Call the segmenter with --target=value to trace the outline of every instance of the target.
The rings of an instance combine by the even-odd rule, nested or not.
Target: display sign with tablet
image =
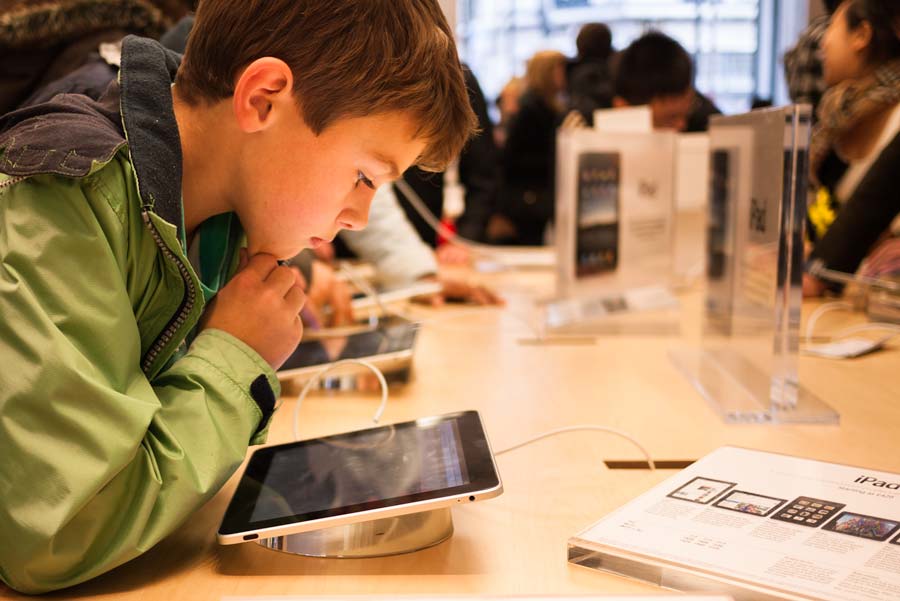
[[[222,545],[307,532],[395,516],[429,511],[497,496],[502,493],[502,486],[488,440],[477,412],[468,411],[257,449],[252,455],[225,514],[217,536]]]
[[[557,260],[557,296],[561,298],[654,285],[666,285],[671,277],[674,242],[674,187],[676,134],[669,132],[639,132],[613,133],[583,129],[563,130],[557,136],[556,232]]]

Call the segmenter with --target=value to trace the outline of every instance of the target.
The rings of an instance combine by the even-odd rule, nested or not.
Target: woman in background
[[[820,120],[813,138],[810,155],[813,182],[818,185],[817,199],[810,209],[811,234],[814,243],[803,284],[804,296],[819,296],[828,288],[841,289],[815,275],[820,267],[853,274],[878,241],[890,232],[891,223],[900,212],[900,189],[897,185],[897,175],[900,171],[900,3],[896,0],[845,0],[835,13],[823,39],[823,73],[828,87],[818,110]]]
[[[493,242],[529,245],[539,245],[543,243],[544,229],[553,216],[554,204],[555,145],[556,131],[565,109],[562,94],[566,87],[565,74],[566,57],[562,53],[554,51],[540,51],[533,56],[526,67],[525,90],[519,101],[519,109],[510,122],[502,160],[502,184],[498,214],[494,215],[488,225],[488,239]]]

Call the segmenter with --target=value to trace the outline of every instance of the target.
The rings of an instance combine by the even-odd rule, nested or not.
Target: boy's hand
[[[236,337],[258,352],[274,369],[278,369],[296,348],[302,336],[303,328],[299,313],[306,301],[306,296],[303,290],[305,283],[298,270],[279,264],[273,256],[261,253],[248,258],[246,250],[242,249],[237,273],[217,294],[205,314],[205,322],[201,327],[220,329]]]

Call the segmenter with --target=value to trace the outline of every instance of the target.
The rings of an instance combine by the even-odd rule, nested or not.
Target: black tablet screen
[[[221,533],[230,533],[378,508],[488,488],[498,483],[490,453],[477,414],[466,412],[312,440],[260,449],[253,455],[226,514]]]
[[[287,370],[320,365],[344,359],[359,359],[407,350],[413,347],[418,327],[408,322],[389,323],[374,330],[353,334],[348,336],[302,342],[282,366],[280,370]]]

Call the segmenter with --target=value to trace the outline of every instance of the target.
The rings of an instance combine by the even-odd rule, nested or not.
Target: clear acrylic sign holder
[[[674,240],[676,134],[664,132],[603,132],[587,129],[560,130],[557,139],[556,212],[557,299],[545,306],[545,326],[551,331],[585,331],[592,325],[612,326],[610,319],[615,319],[617,331],[629,330],[629,314],[651,310],[670,309],[678,303],[668,291],[673,270]],[[647,327],[646,319],[638,318],[632,325]],[[677,317],[670,323],[677,328]]]
[[[741,115],[714,117],[710,125],[710,188],[707,251],[706,299],[700,347],[671,353],[673,361],[728,423],[839,423],[839,414],[798,384],[799,331],[802,297],[803,232],[808,180],[808,151],[811,122],[810,107],[803,105],[761,110]]]

